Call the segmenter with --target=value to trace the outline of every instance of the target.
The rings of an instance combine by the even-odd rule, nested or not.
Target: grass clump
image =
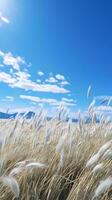
[[[14,120],[0,120],[0,131],[1,129],[0,138],[0,200],[52,200],[92,200],[96,199],[107,200],[112,199],[112,171],[111,173],[112,165],[112,125],[103,120],[103,122],[97,123],[92,120],[90,123],[86,124],[81,120],[77,123],[65,122],[59,118],[60,119],[52,119],[51,121],[47,121],[44,115],[41,112],[39,115],[35,115],[32,119],[27,119],[20,116]],[[92,104],[89,108],[89,112],[92,110]]]

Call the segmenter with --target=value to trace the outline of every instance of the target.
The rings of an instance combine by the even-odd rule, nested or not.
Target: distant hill
[[[17,113],[12,114],[0,112],[0,119],[6,119],[15,118],[17,114]]]
[[[8,113],[0,112],[0,119],[15,119],[18,114],[21,116],[23,116],[28,119],[30,119],[35,116],[35,112],[31,111],[30,111],[26,113],[25,112],[21,113],[15,112],[17,113],[11,113],[13,114],[6,112]],[[84,120],[84,123],[88,124],[86,123],[91,123],[92,119],[91,118],[86,116],[83,120]],[[74,123],[80,122],[79,121],[79,119],[77,118],[73,118],[70,120]],[[47,120],[49,121],[53,118],[52,117],[47,116]],[[94,122],[98,123],[101,121],[97,118],[95,119],[96,121]],[[68,118],[66,119],[67,123],[70,119]]]
[[[0,112],[0,119],[15,119],[18,114],[17,112],[15,113],[9,114],[11,113],[6,113]],[[25,114],[26,113],[18,113],[22,116],[26,115],[24,116],[29,119],[35,115],[35,113],[31,111],[29,111],[29,112]]]

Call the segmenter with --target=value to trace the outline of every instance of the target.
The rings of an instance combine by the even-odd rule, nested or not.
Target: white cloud
[[[41,76],[45,75],[44,74],[42,71],[38,71],[38,75]]]
[[[62,105],[67,107],[72,106],[76,106],[76,104],[74,103],[62,101],[59,102],[50,104],[53,106],[58,106]]]
[[[67,81],[63,81],[59,84],[63,86],[71,84]]]
[[[58,79],[57,81],[54,77],[50,77],[47,81],[49,83],[42,83],[41,80],[39,80],[35,81],[31,80],[31,76],[28,72],[28,70],[27,68],[23,68],[23,72],[21,69],[21,65],[23,65],[23,63],[26,67],[26,63],[25,61],[22,57],[18,56],[13,56],[13,54],[11,52],[7,53],[2,52],[4,51],[0,51],[0,56],[2,59],[3,60],[1,64],[3,64],[5,68],[5,66],[9,66],[9,73],[7,72],[8,73],[1,71],[0,74],[0,82],[6,83],[9,86],[13,88],[18,88],[23,89],[29,91],[29,90],[32,91],[47,92],[56,93],[60,93],[64,94],[69,93],[71,92],[65,88],[63,87],[65,86],[60,86],[58,85]],[[57,77],[61,79],[65,79],[63,76],[58,74]],[[40,76],[44,75],[45,74],[41,71],[39,71],[38,74]],[[57,84],[51,84],[53,83],[57,83]]]
[[[7,66],[12,66],[14,69],[19,70],[21,65],[24,64],[25,64],[25,60],[21,57],[20,56],[14,57],[11,52],[5,53],[2,51],[0,51],[0,56],[3,60],[3,64]]]
[[[108,101],[111,97],[112,99],[112,96],[97,96],[93,98],[96,100],[102,100],[107,99]]]
[[[39,79],[36,80],[37,83],[41,83],[41,80]]]
[[[112,102],[112,96],[97,96],[95,97],[94,98],[94,99],[101,102],[102,103],[107,103],[109,106]]]
[[[7,83],[9,85],[13,84],[12,85],[16,82],[16,81],[15,77],[14,79],[10,74],[4,72],[0,72],[0,82]]]
[[[0,11],[0,21],[4,23],[9,24],[10,22],[10,20],[4,16],[3,15]]]
[[[65,77],[63,75],[59,74],[55,75],[56,79],[63,81],[65,80]]]
[[[11,85],[13,87],[14,89],[14,87],[23,89],[28,90],[37,91],[44,92],[59,93],[67,93],[70,91],[65,89],[66,88],[61,88],[56,85],[46,84],[39,84],[30,80],[26,79],[28,80],[19,81]]]
[[[63,96],[62,100],[66,102],[74,102],[74,100],[72,99],[64,98]]]
[[[48,78],[50,79],[46,79],[46,82],[53,83],[59,82],[53,77]]]
[[[28,73],[24,71],[19,71],[15,73],[16,77],[16,78],[18,81],[22,81],[26,80],[32,76]]]
[[[64,101],[64,99],[63,99],[60,101],[59,101],[55,99],[46,98],[42,98],[34,96],[20,95],[20,98],[23,99],[32,101],[40,104],[41,103],[45,104],[49,104],[53,106],[59,106],[61,104],[65,106],[75,106],[75,103],[71,102]]]
[[[44,92],[59,93],[69,93],[69,90],[67,90],[64,88],[62,88],[56,85],[46,84],[39,84],[35,82],[31,81],[33,80],[27,79],[31,76],[25,72],[18,72],[13,75],[15,76],[13,76],[9,74],[4,72],[0,72],[0,82],[2,82],[7,83],[10,87],[15,88],[19,88],[29,91],[27,90],[36,91]]]
[[[6,98],[6,101],[14,101],[14,97],[10,96],[6,96],[5,100]]]
[[[112,106],[97,106],[93,109],[97,112],[97,111],[100,112],[112,112]]]
[[[49,103],[47,104],[55,103],[58,101],[54,99],[41,98],[33,96],[21,95],[20,94],[20,98],[23,99],[30,100],[37,103]]]

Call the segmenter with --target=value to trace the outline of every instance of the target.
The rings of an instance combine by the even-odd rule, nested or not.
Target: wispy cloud
[[[41,80],[39,79],[36,80],[37,83],[41,83]]]
[[[53,77],[48,78],[50,79],[46,79],[46,82],[53,83],[57,83],[58,81]]]
[[[5,72],[0,72],[0,82],[2,82],[8,84],[9,86],[15,84],[16,82],[16,78],[13,77],[9,74]]]
[[[12,96],[7,96],[1,101],[10,101],[10,102],[14,101],[14,97]]]
[[[63,86],[61,87],[71,84],[65,79],[64,75],[58,74],[54,76],[53,77],[53,73],[50,73],[49,75],[50,77],[49,78],[45,80],[45,82],[54,83],[58,83],[58,85]]]
[[[18,71],[13,74],[16,76],[16,80],[19,81],[21,81],[28,80],[31,76],[28,72],[22,71]]]
[[[16,88],[20,88],[22,89],[35,91],[44,92],[59,93],[69,93],[69,90],[68,90],[64,88],[62,88],[56,85],[46,84],[39,84],[31,80],[27,79],[22,81],[17,81],[16,83],[12,84],[9,85]]]
[[[66,85],[70,85],[70,83],[69,82],[65,80],[65,81],[60,82],[60,85],[65,86]]]
[[[0,22],[8,24],[10,23],[10,21],[7,17],[3,16],[2,12],[0,12]]]
[[[4,72],[0,72],[0,82],[6,83],[7,84],[11,87],[14,88],[18,88],[26,90],[45,92],[58,93],[69,93],[69,90],[66,89],[58,86],[57,85],[47,84],[43,84],[37,83],[29,79],[31,75],[26,72],[20,72],[19,70],[19,72],[12,74],[14,75]]]
[[[74,100],[72,99],[63,97],[62,100],[66,102],[74,102]],[[75,102],[76,102],[76,101],[75,100]]]
[[[96,111],[101,112],[112,112],[112,107],[110,106],[97,106],[93,109]]]
[[[27,91],[29,90],[32,91],[46,92],[55,93],[61,93],[63,94],[70,93],[70,91],[68,89],[64,88],[64,85],[59,86],[59,80],[58,80],[54,77],[50,77],[44,82],[40,79],[36,81],[32,80],[31,77],[30,72],[29,74],[28,69],[26,61],[22,57],[18,56],[14,56],[11,52],[7,53],[5,53],[2,51],[0,51],[0,57],[2,61],[1,65],[5,66],[1,68],[3,70],[1,71],[0,72],[0,82],[6,83],[7,84],[12,88],[18,88],[23,89]],[[56,77],[61,80],[62,79],[66,80],[64,79],[66,78],[62,75],[57,74]],[[45,75],[44,74],[44,72],[40,71],[38,71],[38,75],[41,76]],[[7,66],[9,67],[9,72],[6,72],[4,71],[4,67],[8,67]]]
[[[48,104],[55,106],[60,106],[58,105],[63,104],[65,106],[75,106],[76,105],[73,100],[70,100],[69,98],[68,102],[66,98],[65,100],[64,98],[59,101],[55,99],[46,98],[42,98],[34,96],[22,95],[20,95],[20,98],[23,99],[32,101],[37,103]]]
[[[3,60],[3,64],[7,66],[12,66],[14,69],[19,70],[21,65],[26,63],[25,62],[25,61],[22,57],[18,56],[14,57],[11,52],[5,53],[2,51],[0,51],[0,56]]]
[[[100,101],[104,100],[108,100],[112,99],[112,96],[97,96],[93,98],[96,100],[102,100]]]
[[[44,74],[44,72],[40,71],[39,71],[36,73],[40,76],[43,76]]]
[[[63,81],[65,80],[65,78],[63,75],[59,74],[58,74],[54,76],[57,78],[55,79]]]
[[[6,96],[6,99],[9,101],[14,101],[14,97],[12,96]]]

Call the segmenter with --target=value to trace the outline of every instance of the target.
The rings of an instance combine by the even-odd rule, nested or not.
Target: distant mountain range
[[[14,113],[11,113],[13,114],[6,112],[8,113],[0,112],[0,119],[15,119],[18,114],[18,112]],[[30,111],[26,113],[25,112],[23,113],[19,113],[20,116],[25,116],[25,118],[30,119],[35,116],[35,112],[31,111]],[[85,123],[90,123],[91,121],[90,117],[85,117],[84,120]],[[76,123],[80,120],[77,118],[73,118],[70,120],[74,123]],[[52,118],[53,117],[47,117],[47,119],[49,122]],[[96,123],[99,123],[101,121],[97,119],[96,118]],[[65,121],[69,121],[69,117],[68,119]]]
[[[0,112],[0,119],[15,119],[18,114],[17,112],[15,113],[11,113],[13,114],[8,113]],[[29,113],[26,113],[26,115],[25,114],[25,113],[19,113],[22,117],[23,116],[25,115],[25,116],[25,117],[29,119],[35,115],[35,113],[31,111],[27,112]]]

